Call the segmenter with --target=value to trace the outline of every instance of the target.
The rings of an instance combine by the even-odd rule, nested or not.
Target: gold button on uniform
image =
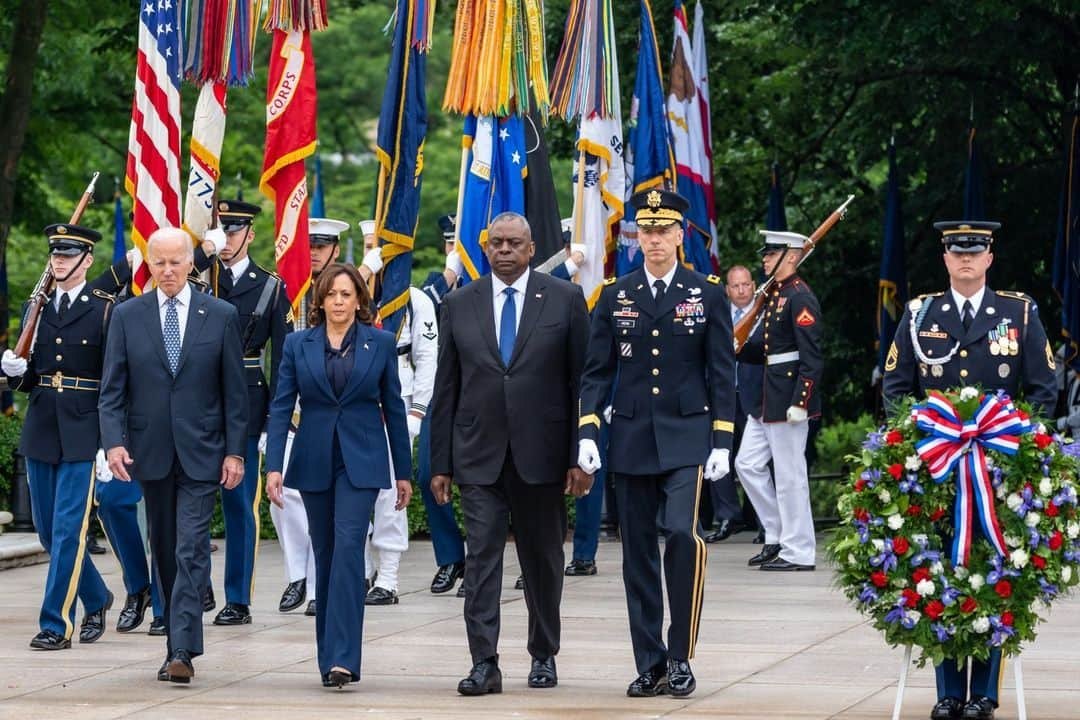
[[[55,339],[55,343],[59,345],[60,344],[62,344],[62,338],[58,337]]]
[[[652,371],[652,375],[654,376],[658,376],[660,372],[658,368],[653,368]]]
[[[959,354],[961,358],[966,358],[968,355],[968,351],[966,350],[960,350]]]
[[[659,330],[654,328],[651,332],[652,336],[655,337],[659,336],[660,333]]]
[[[653,348],[652,351],[651,350],[653,356],[659,356],[660,352],[659,349],[655,348]]]
[[[652,390],[652,394],[655,395],[659,395],[661,390],[657,387],[653,387]]]
[[[961,369],[959,374],[962,378],[966,378],[968,375],[968,371],[965,369]]]
[[[56,359],[57,362],[59,362],[63,360],[63,356],[61,355],[56,355],[55,359]]]

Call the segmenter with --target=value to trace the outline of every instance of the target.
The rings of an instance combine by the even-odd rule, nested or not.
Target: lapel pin
[[[680,289],[681,289],[684,287],[682,283],[680,282],[676,282],[676,287]]]
[[[205,310],[203,308],[199,308],[197,312],[200,314],[205,314]]]
[[[253,279],[254,279],[257,277],[255,273],[253,272],[249,272],[248,276]]]
[[[536,292],[535,297],[539,299],[542,298],[542,294],[541,293],[537,293]]]
[[[990,315],[994,315],[996,311],[994,307],[990,306],[986,308],[986,314]]]
[[[949,311],[951,307],[951,305],[947,303],[942,306],[942,311]]]
[[[86,295],[82,295],[79,299],[83,302],[88,302],[88,298]]]

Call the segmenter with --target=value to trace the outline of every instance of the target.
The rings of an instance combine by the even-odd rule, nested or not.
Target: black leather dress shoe
[[[728,519],[721,520],[716,530],[706,534],[704,538],[705,542],[710,544],[720,542],[727,539],[735,533],[743,529],[742,525],[733,521]]]
[[[968,702],[964,707],[962,713],[958,716],[966,720],[994,720],[995,703],[987,697],[977,696]]]
[[[931,712],[930,716],[931,720],[950,720],[960,718],[965,704],[959,699],[952,697],[945,697],[936,703]]]
[[[554,688],[558,683],[556,666],[554,655],[544,659],[532,659],[531,668],[528,678],[528,686],[531,688]]]
[[[44,650],[59,650],[71,648],[71,644],[70,640],[50,630],[45,630],[38,633],[30,642],[30,647],[35,649]]]
[[[168,662],[165,667],[170,682],[185,684],[190,683],[191,679],[195,674],[190,654],[185,650],[176,650]]]
[[[103,634],[105,629],[106,613],[111,608],[114,601],[113,593],[109,592],[105,606],[95,612],[87,613],[84,617],[81,626],[79,638],[80,643],[92,643],[99,639]]]
[[[157,680],[163,682],[169,682],[169,676],[168,669],[169,659],[167,658],[163,662],[157,673]]]
[[[688,662],[684,660],[669,659],[667,668],[668,682],[668,691],[672,696],[679,697],[685,697],[691,694],[696,688],[696,681]]]
[[[815,571],[815,565],[811,564],[807,565],[794,563],[779,557],[773,559],[760,565],[759,570],[766,571]]]
[[[213,621],[213,625],[231,626],[247,624],[251,624],[251,617],[248,606],[235,603],[227,603],[223,609],[217,614]]]
[[[457,688],[458,693],[465,696],[475,696],[502,693],[502,675],[497,663],[498,658],[496,656],[481,661],[475,664],[467,677],[460,681]]]
[[[667,662],[662,662],[637,677],[627,688],[627,696],[632,697],[654,697],[668,692]]]
[[[778,557],[781,548],[779,544],[766,544],[758,554],[754,556],[748,561],[748,565],[752,567],[761,565],[771,561]]]
[[[279,604],[279,612],[289,612],[297,608],[302,605],[306,598],[306,577],[297,581],[288,583],[281,597]]]
[[[146,611],[151,603],[151,596],[149,586],[141,591],[127,596],[124,607],[119,615],[116,627],[117,632],[124,633],[133,631],[143,623]]]
[[[465,598],[467,593],[465,581],[463,580],[456,593],[456,597],[461,598]]]
[[[86,551],[91,554],[95,555],[106,554],[106,548],[99,543],[95,534],[88,532],[86,540]]]
[[[400,603],[396,591],[386,589],[382,587],[376,586],[371,589],[365,596],[365,605],[392,605]]]
[[[752,540],[752,544],[756,544],[760,545],[765,544],[765,534],[763,529],[760,529],[754,539]]]
[[[524,580],[523,575],[519,575],[515,582],[514,589],[519,590],[524,590]]]
[[[571,563],[565,568],[564,573],[567,576],[589,576],[597,574],[597,568],[595,562],[590,560],[573,559]]]
[[[216,602],[212,586],[208,585],[203,598],[203,612],[211,612],[216,606]]]
[[[325,677],[323,683],[324,687],[334,687],[340,689],[354,680],[354,677],[352,673],[342,668],[333,668]]]
[[[440,594],[445,593],[453,589],[458,579],[464,578],[464,562],[457,562],[440,566],[437,571],[431,583],[430,588],[431,593],[436,594]]]
[[[317,600],[311,600],[305,610],[304,615],[310,617],[316,616],[317,612]]]
[[[165,636],[167,633],[167,629],[164,617],[160,616],[154,616],[147,633],[150,636]]]

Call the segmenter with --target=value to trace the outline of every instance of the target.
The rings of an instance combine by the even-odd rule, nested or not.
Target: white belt
[[[794,362],[800,360],[800,355],[799,351],[793,351],[789,352],[766,355],[766,365],[777,365],[785,363]]]

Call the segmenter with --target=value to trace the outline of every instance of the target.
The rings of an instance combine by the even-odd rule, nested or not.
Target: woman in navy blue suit
[[[411,498],[411,450],[397,370],[396,342],[393,334],[371,327],[370,299],[364,282],[354,267],[336,264],[322,271],[314,288],[308,329],[287,335],[277,378],[277,392],[271,406],[266,457],[268,498],[281,508],[285,439],[298,397],[301,411],[287,474],[287,486],[301,491],[316,561],[316,622],[317,658],[324,687],[339,687],[359,679],[365,588],[364,547],[369,520],[378,491],[389,486],[391,459],[397,480],[397,510],[405,507]]]

